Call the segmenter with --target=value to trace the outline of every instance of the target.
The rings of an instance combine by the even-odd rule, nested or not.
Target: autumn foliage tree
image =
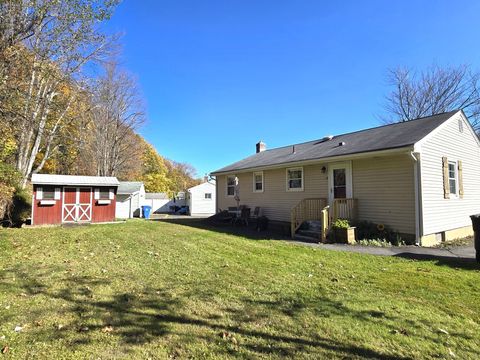
[[[172,193],[183,190],[194,182],[195,172],[190,165],[176,163],[163,158],[138,133],[145,118],[142,98],[133,77],[111,60],[116,56],[118,37],[106,35],[99,30],[101,23],[110,18],[119,0],[0,0],[0,139],[0,220],[16,198],[26,201],[31,198],[28,193],[28,182],[32,174],[39,172],[47,173],[116,176],[121,180],[145,180],[147,190]]]

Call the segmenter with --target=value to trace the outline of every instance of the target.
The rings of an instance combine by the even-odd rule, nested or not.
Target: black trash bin
[[[471,217],[474,233],[474,241],[476,253],[476,259],[480,264],[480,214],[476,214],[476,215],[469,216]]]

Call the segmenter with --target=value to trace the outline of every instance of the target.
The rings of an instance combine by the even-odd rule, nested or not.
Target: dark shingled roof
[[[267,150],[256,154],[217,170],[211,174],[228,172],[275,165],[347,155],[406,147],[413,145],[458,112],[457,110],[436,115],[399,123],[391,124],[373,128],[335,136],[331,140],[325,141],[321,139],[293,145]],[[342,142],[346,143],[342,147],[338,144]]]

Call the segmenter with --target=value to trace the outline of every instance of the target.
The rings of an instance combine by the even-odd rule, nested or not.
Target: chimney
[[[261,141],[256,144],[256,153],[258,153],[262,152],[266,150],[266,144],[262,141]]]
[[[208,182],[209,179],[208,174],[205,174],[203,180],[204,183]]]

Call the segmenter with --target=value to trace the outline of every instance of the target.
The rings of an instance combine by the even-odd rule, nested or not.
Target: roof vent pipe
[[[343,141],[339,143],[338,146],[344,146],[345,145],[345,141],[344,143]]]
[[[295,154],[296,150],[295,149],[295,145],[293,145],[292,148],[292,154]]]

